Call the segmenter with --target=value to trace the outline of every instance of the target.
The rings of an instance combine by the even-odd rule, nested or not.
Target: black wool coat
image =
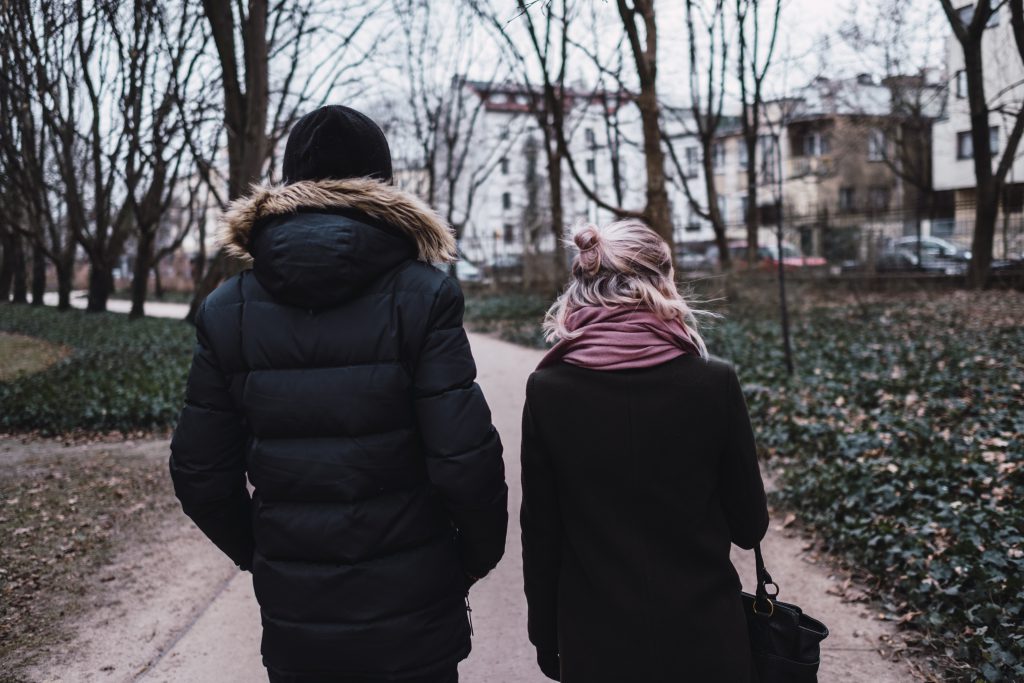
[[[653,368],[613,371],[592,370],[561,363],[534,372],[529,381],[523,420],[522,463],[523,501],[521,511],[524,573],[530,638],[544,659],[560,654],[561,680],[566,683],[654,683],[707,682],[740,683],[751,680],[751,661],[737,574],[728,557],[732,542],[749,549],[763,537],[769,519],[746,406],[733,368],[720,361],[684,356]]]
[[[507,521],[507,498],[501,444],[475,376],[475,366],[462,324],[463,298],[456,281],[427,263],[455,251],[451,234],[430,210],[410,195],[375,180],[306,181],[261,189],[233,205],[225,220],[230,249],[253,256],[254,267],[227,281],[209,296],[196,318],[198,339],[184,406],[171,445],[170,469],[176,493],[186,514],[240,567],[251,570],[262,617],[264,664],[280,672],[402,678],[448,670],[470,652],[465,598],[471,578],[486,575],[503,555]]]

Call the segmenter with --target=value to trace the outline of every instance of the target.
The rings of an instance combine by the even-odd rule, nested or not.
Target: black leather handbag
[[[827,627],[821,622],[804,614],[798,606],[778,601],[779,588],[765,568],[759,544],[754,550],[756,560],[757,586],[755,595],[740,592],[745,611],[752,655],[759,683],[816,683],[820,659],[820,644],[829,634]],[[775,590],[769,592],[769,585]]]

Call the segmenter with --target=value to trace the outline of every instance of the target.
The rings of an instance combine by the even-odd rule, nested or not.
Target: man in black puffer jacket
[[[171,444],[170,470],[176,493],[187,516],[242,569],[251,570],[264,628],[262,653],[272,681],[456,681],[458,664],[471,651],[466,598],[469,586],[496,566],[505,548],[507,496],[500,442],[481,391],[462,322],[463,298],[457,282],[430,264],[454,260],[457,248],[452,233],[428,206],[392,185],[390,154],[382,132],[372,121],[348,107],[324,107],[302,118],[290,134],[284,160],[285,185],[254,188],[250,195],[234,202],[225,215],[223,242],[233,253],[253,258],[253,267],[219,286],[202,305],[196,320],[198,338],[183,410]]]

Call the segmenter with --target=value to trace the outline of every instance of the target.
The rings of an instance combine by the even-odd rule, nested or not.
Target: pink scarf
[[[563,339],[556,343],[541,360],[538,369],[563,361],[581,367],[599,370],[615,370],[652,367],[686,354],[699,355],[699,350],[679,320],[665,321],[649,310],[626,307],[607,308],[596,306],[588,306],[572,312],[567,319],[567,326],[570,332],[581,331],[575,339]]]

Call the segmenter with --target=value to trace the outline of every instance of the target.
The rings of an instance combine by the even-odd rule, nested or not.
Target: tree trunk
[[[144,309],[148,286],[149,273],[151,269],[154,253],[155,240],[152,232],[147,230],[140,230],[133,273],[132,284],[130,318],[138,318],[145,315]]]
[[[962,43],[965,62],[971,123],[971,135],[976,186],[975,199],[975,223],[972,244],[972,254],[968,272],[968,286],[975,289],[983,288],[987,283],[991,264],[996,216],[996,196],[992,165],[992,156],[989,139],[989,109],[985,99],[983,63],[980,37],[976,42],[972,40]]]
[[[553,276],[558,287],[567,280],[569,271],[565,253],[564,234],[565,224],[562,191],[562,178],[561,159],[560,155],[549,156],[548,170],[552,228],[555,241],[553,257],[554,261],[554,269]]]
[[[25,255],[23,240],[20,236],[16,235],[13,242],[14,262],[13,290],[12,303],[28,304],[28,264]]]
[[[71,308],[71,295],[73,283],[73,260],[70,264],[66,263],[55,264],[57,282],[58,302],[58,310],[64,311]]]
[[[757,133],[755,128],[753,135],[743,141],[747,148],[747,171],[746,175],[747,193],[747,205],[745,218],[747,238],[747,257],[748,269],[753,269],[759,257],[758,249],[759,245],[759,222],[757,196],[757,167],[755,161]]]
[[[7,303],[10,299],[10,297],[14,274],[15,261],[14,246],[14,235],[5,233],[0,236],[0,250],[2,250],[2,256],[0,256],[0,303]]]
[[[222,250],[219,250],[209,262],[209,266],[194,294],[186,320],[193,324],[200,306],[209,294],[224,280],[238,273],[245,268],[240,260],[230,257]]]
[[[661,129],[655,83],[651,83],[642,90],[637,102],[641,114],[647,182],[645,216],[650,227],[662,237],[668,244],[674,260],[674,238],[672,220],[664,172],[665,160],[661,140]]]
[[[46,258],[43,250],[39,245],[34,245],[32,255],[32,279],[31,283],[32,299],[32,306],[42,306],[46,288]]]
[[[705,176],[705,185],[707,194],[708,212],[715,237],[715,242],[719,252],[719,264],[722,271],[730,271],[732,267],[731,255],[729,251],[724,222],[718,204],[718,194],[715,182],[712,158],[713,148],[713,143],[703,145],[703,168]]]
[[[106,312],[109,298],[113,290],[113,281],[112,270],[104,263],[95,260],[90,264],[88,287],[88,295],[87,312]]]
[[[979,181],[976,191],[975,223],[972,244],[971,260],[969,265],[967,282],[969,287],[976,289],[984,288],[988,283],[992,260],[998,205],[998,200],[992,191],[991,182],[984,188]]]
[[[152,272],[154,280],[154,297],[158,300],[162,301],[164,298],[164,292],[160,270],[160,261],[156,260],[152,266]]]

